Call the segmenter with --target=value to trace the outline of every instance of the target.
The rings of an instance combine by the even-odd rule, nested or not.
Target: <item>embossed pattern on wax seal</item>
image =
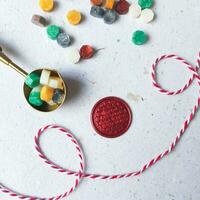
[[[132,120],[132,113],[130,108],[127,103],[123,100],[117,97],[105,97],[96,103],[92,110],[91,117],[91,119],[93,126],[97,133],[98,133],[102,136],[109,138],[113,138],[118,137],[125,133],[129,128],[131,124]]]

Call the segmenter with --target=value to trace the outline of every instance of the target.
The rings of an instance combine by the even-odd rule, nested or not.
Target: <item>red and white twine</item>
[[[173,141],[170,144],[168,148],[158,155],[152,159],[138,170],[133,172],[123,174],[113,175],[102,175],[88,174],[84,173],[84,160],[83,153],[81,147],[77,141],[71,133],[66,129],[57,125],[48,125],[40,129],[35,137],[35,147],[41,159],[52,168],[63,174],[68,175],[74,176],[75,180],[73,186],[67,191],[62,194],[58,195],[54,197],[46,198],[42,198],[24,195],[11,190],[0,183],[0,191],[9,195],[9,196],[16,197],[19,199],[36,200],[56,200],[61,199],[66,197],[73,192],[80,182],[82,178],[98,179],[105,180],[110,180],[115,179],[126,178],[140,175],[141,174],[171,152],[176,146],[180,140],[186,130],[193,119],[200,105],[200,93],[197,100],[197,101],[192,110],[188,118],[184,122],[180,130]],[[172,54],[168,55],[164,55],[159,58],[157,58],[155,62],[152,66],[152,71],[151,76],[153,85],[158,91],[167,95],[175,95],[179,94],[183,92],[190,86],[194,79],[197,79],[198,86],[200,86],[200,75],[198,74],[198,70],[200,66],[200,52],[197,61],[197,65],[195,68],[184,59],[176,55]],[[56,129],[62,133],[65,134],[68,139],[72,142],[75,148],[77,157],[79,158],[79,169],[75,172],[61,167],[49,160],[43,152],[40,146],[40,138],[43,133],[49,129]],[[191,73],[191,77],[185,85],[184,87],[176,91],[170,91],[162,88],[159,84],[156,79],[156,69],[160,61],[165,59],[174,59],[179,61],[187,67]]]

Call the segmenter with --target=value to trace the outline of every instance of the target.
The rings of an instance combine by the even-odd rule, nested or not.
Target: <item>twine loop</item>
[[[52,168],[60,173],[67,175],[74,176],[75,180],[74,183],[69,190],[62,194],[58,195],[54,197],[46,198],[42,198],[31,196],[24,195],[16,192],[6,187],[0,183],[0,191],[9,195],[9,196],[16,197],[19,199],[36,200],[56,200],[61,199],[66,197],[74,191],[80,182],[82,178],[98,179],[105,180],[109,180],[125,178],[137,176],[141,174],[160,160],[169,154],[176,146],[185,132],[191,122],[194,118],[197,111],[200,106],[200,95],[199,93],[197,101],[188,117],[183,123],[182,127],[174,139],[164,151],[156,156],[147,163],[143,165],[140,169],[135,171],[122,174],[112,175],[102,175],[90,174],[84,173],[84,168],[85,164],[84,159],[83,152],[80,145],[71,133],[66,129],[60,126],[56,125],[48,125],[40,129],[35,137],[35,148],[37,151],[40,158],[47,164]],[[197,65],[194,67],[188,62],[184,59],[174,54],[164,55],[156,59],[152,66],[151,76],[153,85],[158,91],[167,95],[176,95],[181,93],[185,91],[192,83],[196,79],[199,86],[200,86],[200,76],[198,72],[200,65],[200,52],[197,61]],[[79,169],[76,171],[72,171],[61,167],[53,162],[44,154],[40,145],[40,138],[43,133],[50,129],[57,129],[61,133],[65,134],[66,136],[74,146],[76,151],[76,155],[79,160]],[[157,78],[156,71],[158,64],[165,59],[173,59],[177,60],[183,64],[190,71],[192,75],[184,86],[176,91],[172,91],[164,89],[157,81],[156,76]]]

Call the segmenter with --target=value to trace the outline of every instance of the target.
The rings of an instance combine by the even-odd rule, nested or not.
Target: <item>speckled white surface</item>
[[[160,94],[151,86],[150,77],[150,67],[155,58],[164,53],[177,53],[195,64],[200,45],[199,37],[200,33],[200,0],[180,0],[156,1],[154,8],[157,17],[155,21],[148,25],[139,23],[139,21],[130,22],[128,16],[122,16],[113,26],[105,25],[102,21],[89,16],[90,3],[85,0],[60,0],[55,11],[51,13],[43,13],[38,9],[37,1],[29,0],[0,0],[0,43],[4,48],[5,52],[28,71],[44,66],[58,69],[65,77],[70,89],[69,99],[61,109],[49,114],[45,114],[33,111],[25,102],[22,91],[23,78],[0,63],[0,87],[1,91],[0,106],[0,182],[17,191],[27,194],[41,196],[49,196],[61,193],[69,186],[73,178],[63,176],[52,170],[39,159],[34,149],[33,138],[39,128],[48,123],[58,123],[70,129],[79,140],[85,152],[87,164],[87,172],[106,174],[120,173],[135,170],[165,148],[174,137],[194,104],[198,95],[198,88],[195,83],[183,94],[171,97]],[[141,176],[122,180],[108,181],[101,181],[83,180],[78,189],[67,199],[72,200],[84,200],[88,199],[105,200],[194,200],[200,199],[200,134],[199,112],[195,119],[173,154],[163,160]],[[114,95],[124,98],[132,108],[134,117],[132,126],[128,132],[120,138],[109,140],[101,137],[95,133],[90,124],[90,110],[97,100],[108,95]],[[49,19],[52,23],[62,26],[64,30],[74,37],[73,47],[79,47],[83,44],[88,43],[98,48],[105,48],[92,59],[75,65],[67,65],[65,59],[65,49],[60,48],[56,43],[48,39],[45,30],[34,25],[30,21],[33,14],[41,14]],[[70,144],[66,141],[64,136],[47,133],[42,140],[42,144],[47,155],[64,167],[76,170],[77,163]],[[191,74],[176,61],[162,62],[159,71],[159,81],[168,88],[180,88]],[[148,44],[140,47],[132,45],[130,39],[132,32],[138,29],[143,29],[148,32],[151,38]],[[85,16],[84,22],[80,25],[75,27],[68,24],[65,19],[66,11],[72,8],[79,9]],[[13,198],[0,194],[0,200],[7,200]],[[133,98],[133,94],[139,97]]]

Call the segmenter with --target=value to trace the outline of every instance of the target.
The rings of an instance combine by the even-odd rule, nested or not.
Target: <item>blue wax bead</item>
[[[57,42],[61,47],[65,48],[69,46],[70,46],[71,42],[71,39],[69,35],[65,33],[60,33],[57,38]]]
[[[113,10],[106,10],[104,17],[104,22],[107,24],[112,24],[116,21],[118,16],[116,12]]]
[[[53,102],[58,104],[62,103],[63,97],[63,90],[59,89],[55,89],[54,92],[53,99],[52,97]]]
[[[103,18],[104,14],[105,14],[105,10],[102,8],[98,6],[92,6],[90,11],[90,15],[94,16],[92,17]]]

